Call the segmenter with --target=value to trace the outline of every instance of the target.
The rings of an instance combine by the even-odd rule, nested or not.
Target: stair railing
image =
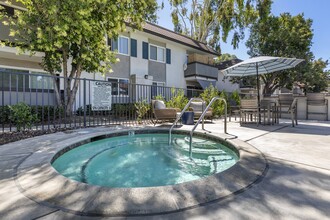
[[[176,119],[172,125],[169,131],[169,146],[172,142],[171,133],[173,129],[176,124],[181,118],[183,114],[189,107],[192,101],[202,101],[203,103],[203,99],[199,98],[191,98],[184,108],[180,114],[181,115],[178,115]]]
[[[189,156],[191,160],[192,158],[192,139],[193,133],[201,121],[204,120],[204,117],[207,112],[207,111],[213,103],[214,102],[217,100],[220,100],[224,102],[225,106],[225,114],[224,129],[224,133],[227,133],[227,103],[225,99],[223,98],[218,97],[214,97],[210,102],[200,117],[197,122],[194,126],[192,130],[190,132],[189,152]],[[204,130],[204,127],[203,128]]]

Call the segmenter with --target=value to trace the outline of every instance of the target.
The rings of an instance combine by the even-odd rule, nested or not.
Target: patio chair
[[[296,123],[296,125],[298,125],[297,116],[297,98],[294,98],[293,102],[292,102],[288,111],[289,114],[290,112],[292,123],[292,127],[294,127]]]
[[[292,127],[294,127],[296,123],[296,125],[298,125],[297,116],[297,98],[293,98],[293,95],[291,94],[286,94],[280,98],[280,95],[279,98],[277,106],[277,113],[281,118],[281,114],[284,113],[290,114],[290,116],[292,123]],[[282,109],[285,108],[284,110]],[[292,100],[291,98],[292,96]]]
[[[234,114],[234,118],[236,122],[237,116],[241,115],[240,114],[240,107],[239,105],[235,100],[231,99],[229,101],[229,109],[228,113],[229,121],[231,121],[231,118]]]
[[[308,119],[309,114],[325,115],[325,120],[329,119],[328,118],[328,101],[329,100],[325,99],[325,94],[321,93],[307,93],[307,97],[306,114],[306,119]],[[323,112],[317,111],[319,112],[314,111],[310,111],[309,106],[324,106],[325,108],[325,112]]]
[[[277,112],[279,115],[280,118],[282,115],[282,113],[288,113],[288,109],[289,110],[292,103],[294,99],[293,96],[293,94],[289,93],[285,93],[283,94],[279,94],[277,106]]]
[[[180,109],[176,108],[166,108],[164,101],[158,100],[152,100],[152,111],[154,115],[155,119],[156,120],[153,120],[154,125],[159,121],[171,120],[175,120],[177,116],[177,112],[178,114],[180,111]]]
[[[259,124],[259,115],[258,100],[255,98],[251,99],[241,99],[240,104],[240,125],[243,125],[241,124],[251,122],[256,121],[257,123],[258,126]]]
[[[191,107],[194,113],[194,118],[200,118],[200,117],[206,108],[207,107],[206,102],[191,102],[190,107],[190,109]],[[209,108],[206,113],[204,117],[206,119],[210,119],[212,122],[212,118],[213,114],[212,108]]]

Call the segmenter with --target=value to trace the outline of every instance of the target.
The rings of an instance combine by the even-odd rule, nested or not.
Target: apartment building
[[[216,51],[209,47],[205,44],[152,23],[145,22],[142,30],[134,30],[128,27],[126,32],[120,33],[117,39],[108,39],[108,44],[113,51],[117,51],[117,56],[121,62],[112,65],[113,72],[102,75],[99,73],[91,73],[83,72],[82,77],[88,79],[105,80],[113,83],[112,89],[114,95],[128,95],[128,90],[126,85],[130,83],[146,85],[157,87],[171,87],[187,89],[203,89],[212,84],[222,90],[221,82],[218,82],[219,73],[218,69],[214,64],[214,58],[219,55]],[[0,71],[2,73],[2,80],[4,84],[9,86],[11,90],[26,88],[31,90],[40,88],[41,86],[52,87],[52,83],[49,78],[43,77],[37,77],[21,78],[17,80],[9,79],[9,72],[13,73],[47,74],[40,65],[43,56],[43,52],[38,52],[32,57],[27,54],[18,54],[16,48],[6,46],[0,48]],[[16,10],[25,10],[17,3],[9,5],[2,1],[0,3],[4,7],[7,14],[13,16]],[[9,35],[9,28],[0,23],[0,40],[14,41]]]

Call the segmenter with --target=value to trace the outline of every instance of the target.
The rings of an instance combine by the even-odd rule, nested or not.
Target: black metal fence
[[[29,127],[30,122],[33,130],[42,130],[62,128],[76,128],[94,126],[122,124],[128,126],[143,123],[151,123],[153,118],[150,104],[152,99],[161,95],[165,100],[169,100],[182,89],[188,98],[200,96],[201,90],[183,89],[160,86],[132,84],[126,80],[110,81],[105,81],[89,79],[70,79],[59,76],[53,76],[45,74],[25,72],[13,71],[6,69],[1,69],[0,74],[0,123],[2,132],[15,131],[20,128]],[[139,115],[138,107],[143,105],[147,107],[147,112],[143,116]],[[69,102],[72,91],[76,80],[78,88],[70,104]]]

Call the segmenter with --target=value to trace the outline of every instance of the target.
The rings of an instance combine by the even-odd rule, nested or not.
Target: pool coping
[[[87,133],[83,135],[78,135],[65,141],[61,140],[55,144],[48,146],[40,146],[39,150],[32,154],[19,164],[16,170],[15,181],[17,186],[24,195],[38,203],[72,213],[85,216],[129,216],[152,215],[162,214],[181,211],[221,200],[243,192],[261,180],[265,175],[268,169],[267,161],[262,153],[252,146],[238,139],[226,140],[228,143],[236,148],[240,156],[239,161],[233,166],[223,172],[197,180],[169,186],[136,188],[113,188],[91,185],[75,181],[67,178],[59,174],[51,165],[51,163],[57,153],[70,146],[75,147],[79,144],[89,142],[100,136],[109,136],[119,132],[138,131],[142,129],[124,129],[119,131],[113,130],[106,130],[94,133]],[[205,135],[209,137],[219,139],[218,136],[204,132],[195,132],[201,136]],[[148,130],[161,131],[168,131],[168,129],[153,128],[148,128]],[[176,130],[178,132],[188,132],[188,130]],[[224,142],[224,137],[221,138]]]

